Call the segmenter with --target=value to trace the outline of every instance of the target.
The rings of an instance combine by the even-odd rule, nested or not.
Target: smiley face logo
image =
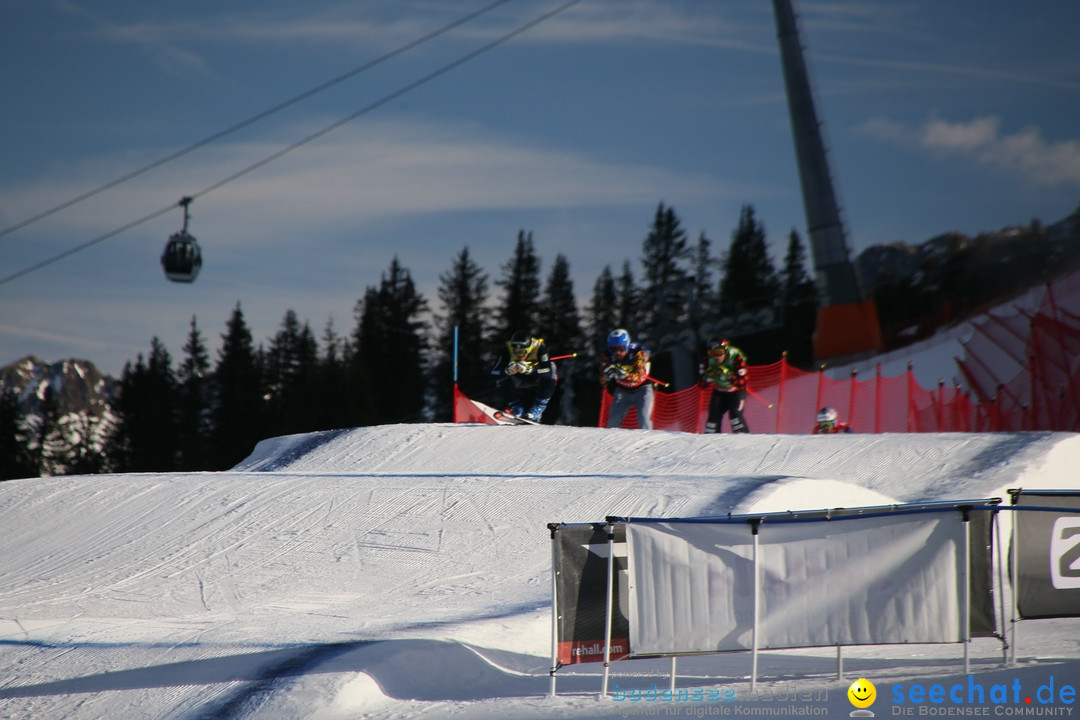
[[[857,708],[863,709],[867,708],[873,704],[876,698],[876,689],[874,685],[866,679],[860,678],[851,684],[848,690],[848,697],[851,704]]]

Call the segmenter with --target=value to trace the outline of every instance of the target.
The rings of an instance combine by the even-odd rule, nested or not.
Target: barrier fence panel
[[[607,523],[586,523],[582,524],[550,524],[553,550],[557,636],[557,653],[553,660],[553,668],[572,664],[604,661],[609,544]],[[616,564],[614,606],[611,639],[612,649],[611,658],[617,660],[628,656],[628,623],[622,600],[626,585],[625,531],[621,526],[616,528],[614,543],[614,559]]]
[[[757,646],[761,649],[884,644],[962,642],[967,636],[967,610],[963,605],[968,574],[964,548],[967,525],[959,511],[900,513],[804,522],[765,521],[758,532],[762,584]],[[754,534],[749,523],[705,522],[631,522],[627,526],[629,580],[630,648],[634,656],[749,650],[754,629],[752,566]]]
[[[1010,570],[1013,608],[1012,642],[1003,648],[1015,662],[1017,615],[1022,619],[1080,617],[1080,490],[1011,490],[1012,507],[998,508],[998,499],[717,518],[654,519],[610,518],[604,523],[553,524],[553,627],[552,692],[555,672],[562,665],[594,661],[736,651],[756,653],[760,649],[838,646],[861,645],[965,642],[965,673],[968,665],[967,641],[976,637],[1005,637],[998,629],[994,603],[994,538],[1002,533],[995,520],[1001,510],[1011,510],[1011,555],[1004,559],[999,538],[998,573]],[[999,577],[997,592],[1004,611],[1005,589]]]
[[[973,637],[999,637],[993,591],[993,531],[998,499],[714,518],[659,519],[609,518],[606,523],[550,524],[553,544],[553,639],[552,676],[562,665],[605,660],[604,691],[606,695],[607,660],[740,651],[753,653],[752,687],[756,680],[757,650],[835,646],[841,646],[922,643],[964,643],[965,672],[968,665],[968,641]]]
[[[1013,506],[1022,511],[1014,513],[1015,573],[1016,611],[1024,619],[1080,616],[1080,491],[1011,490]]]

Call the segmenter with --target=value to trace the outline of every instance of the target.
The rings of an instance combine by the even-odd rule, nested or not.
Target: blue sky
[[[642,241],[659,201],[673,207],[693,240],[703,231],[722,253],[743,204],[753,204],[779,259],[792,227],[806,235],[771,6],[766,0],[583,0],[550,19],[276,160],[195,199],[189,228],[202,245],[206,266],[193,286],[166,282],[158,261],[165,239],[183,223],[179,208],[0,286],[0,365],[33,353],[48,361],[83,356],[115,375],[158,335],[177,360],[193,314],[215,356],[228,316],[239,301],[257,342],[267,341],[290,308],[319,335],[331,318],[340,335],[352,330],[355,303],[397,256],[434,307],[439,279],[465,245],[494,281],[511,255],[518,230],[532,231],[545,276],[558,253],[566,256],[583,302],[604,266],[638,265]],[[1008,0],[797,2],[834,174],[854,251],[899,239],[914,244],[951,229],[970,234],[1031,221],[1056,222],[1080,205],[1080,3]],[[64,0],[0,0],[0,230],[176,152],[487,6],[491,0],[247,1],[166,3]],[[563,4],[563,0],[510,0],[478,18],[295,105],[79,204],[0,237],[0,278],[11,275],[202,191],[265,158],[386,98]]]

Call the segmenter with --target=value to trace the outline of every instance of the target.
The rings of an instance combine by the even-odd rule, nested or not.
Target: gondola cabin
[[[161,257],[161,263],[167,279],[176,282],[190,283],[195,280],[202,266],[202,261],[200,248],[195,238],[184,230],[170,236]]]
[[[189,197],[183,197],[178,204],[184,208],[184,218],[182,230],[170,236],[161,257],[161,263],[167,279],[176,282],[192,283],[200,271],[202,264],[201,251],[195,238],[187,232],[189,217],[188,207],[193,199]]]

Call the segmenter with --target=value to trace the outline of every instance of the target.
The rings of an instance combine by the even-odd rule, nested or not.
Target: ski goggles
[[[612,353],[625,353],[629,348],[625,345],[614,345],[609,347],[609,351]]]

